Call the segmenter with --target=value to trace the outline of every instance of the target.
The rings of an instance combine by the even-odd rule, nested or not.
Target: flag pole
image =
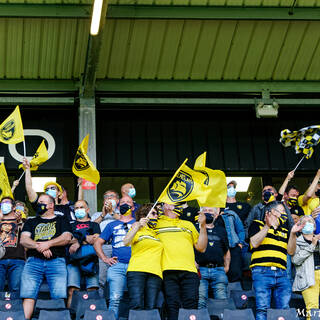
[[[24,176],[25,172],[25,169],[19,178],[18,180],[20,183],[21,178]]]
[[[303,160],[306,156],[305,154],[300,160],[296,166],[293,170],[294,171],[295,171]]]
[[[26,157],[26,149],[25,140],[23,140],[23,145],[24,157]]]

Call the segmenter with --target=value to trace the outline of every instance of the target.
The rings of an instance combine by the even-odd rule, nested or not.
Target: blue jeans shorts
[[[67,283],[68,287],[75,287],[80,289],[81,285],[81,278],[85,278],[86,287],[87,289],[92,288],[99,288],[99,275],[98,273],[92,276],[83,276],[80,271],[80,268],[77,266],[72,264],[68,264],[67,267],[68,275],[68,279]]]
[[[37,299],[38,293],[42,282],[45,277],[49,286],[50,294],[52,299],[59,299],[67,297],[67,270],[65,260],[65,258],[57,258],[49,260],[42,259],[34,257],[29,257],[27,260],[22,273],[20,291],[20,297],[22,298]]]

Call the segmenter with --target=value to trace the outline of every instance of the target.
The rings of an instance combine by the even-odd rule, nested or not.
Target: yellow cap
[[[47,182],[44,186],[44,192],[45,192],[47,187],[50,185],[55,185],[61,193],[63,192],[62,189],[62,187],[57,183],[53,181],[49,181],[51,182]]]

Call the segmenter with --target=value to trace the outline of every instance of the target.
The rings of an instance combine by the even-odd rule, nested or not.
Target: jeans
[[[109,301],[109,309],[113,311],[115,315],[116,319],[118,319],[119,313],[119,305],[124,292],[126,288],[126,274],[128,266],[128,264],[118,262],[110,267],[107,274],[107,279],[109,287],[109,294],[110,292]]]
[[[127,274],[127,283],[129,295],[129,305],[130,309],[139,310],[149,310],[157,308],[157,301],[158,295],[160,291],[162,283],[162,279],[158,276],[154,274],[146,272],[129,271]]]
[[[109,265],[104,262],[99,258],[99,283],[101,288],[104,288],[105,284],[106,286],[107,277],[107,273],[109,266]],[[112,257],[112,246],[108,244],[109,245],[105,244],[101,246],[104,253],[107,257]]]
[[[272,290],[275,303],[275,307],[278,309],[288,309],[291,296],[292,289],[290,280],[287,275],[287,271],[279,268],[257,266],[252,268],[252,272],[253,286],[255,292],[256,298],[256,320],[267,320],[267,309],[270,308]]]
[[[99,282],[98,273],[94,275],[90,276],[86,276],[81,274],[80,267],[76,265],[70,264],[68,264],[67,267],[68,275],[68,279],[67,286],[70,287],[75,287],[80,289],[81,285],[81,278],[84,278],[85,280],[86,285],[86,289],[93,288],[99,288]]]
[[[167,305],[168,313],[168,320],[177,320],[180,307],[187,309],[197,309],[198,305],[199,295],[199,277],[197,273],[187,271],[179,270],[167,270],[163,272],[164,293],[165,299]]]
[[[204,267],[200,267],[200,271],[201,275],[199,290],[199,298],[198,309],[207,308],[208,292],[209,284],[213,290],[215,300],[216,299],[227,299],[227,293],[228,279],[226,275],[225,271],[223,267],[210,268]]]
[[[52,299],[61,299],[67,297],[67,270],[66,265],[65,258],[57,258],[49,260],[42,259],[34,257],[29,257],[26,262],[22,274],[20,290],[20,297],[23,298],[37,299],[38,293],[42,282],[45,276],[47,281],[50,293]]]
[[[3,260],[0,260],[0,291],[4,291],[5,281],[6,277],[8,279],[8,283],[9,291],[12,292],[14,291],[17,292],[20,290],[20,285],[21,275],[25,264],[25,260],[15,259],[7,259]]]

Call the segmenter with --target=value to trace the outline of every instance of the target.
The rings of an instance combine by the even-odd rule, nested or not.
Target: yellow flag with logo
[[[20,112],[19,106],[17,106],[13,112],[10,115],[0,126],[0,142],[7,144],[16,144],[21,142],[24,141],[24,137],[23,128]]]
[[[96,184],[98,184],[100,180],[100,175],[98,171],[87,155],[88,144],[89,138],[89,133],[83,140],[80,145],[77,151],[74,161],[72,169],[73,173],[77,176],[81,178],[83,178]]]
[[[38,170],[39,166],[48,160],[48,152],[45,144],[45,140],[43,140],[37,150],[30,162],[30,169],[31,171],[35,171]],[[18,167],[24,169],[23,165],[21,163]]]
[[[202,207],[217,207],[224,208],[226,204],[227,192],[227,186],[226,177],[224,172],[220,170],[213,170],[206,167],[206,152],[202,153],[195,161],[194,170],[200,172],[206,176],[204,183],[210,190],[210,194],[204,202],[198,201],[199,205]]]
[[[13,196],[9,182],[7,174],[4,163],[1,163],[0,166],[0,199],[4,198],[2,197],[8,197],[6,196],[13,198]]]
[[[157,201],[162,202],[169,204],[174,204],[180,202],[195,200],[199,202],[204,202],[209,194],[209,189],[204,183],[206,176],[200,172],[197,172],[190,168],[185,164],[188,159],[187,158],[175,173],[159,197]]]

